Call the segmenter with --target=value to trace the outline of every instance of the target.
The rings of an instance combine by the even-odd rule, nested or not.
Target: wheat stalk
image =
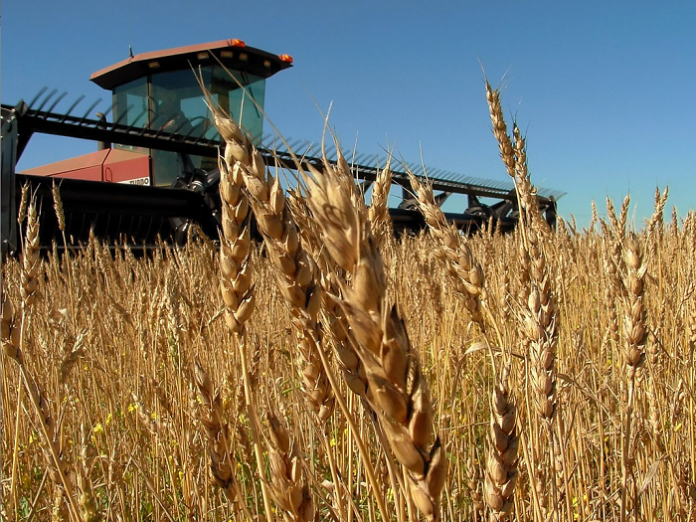
[[[632,464],[633,460],[630,455],[632,421],[635,399],[636,372],[645,360],[645,343],[647,338],[646,319],[646,311],[644,303],[644,279],[647,268],[647,264],[643,261],[643,254],[640,242],[635,234],[630,234],[626,240],[624,246],[625,263],[627,268],[627,278],[625,284],[627,291],[625,306],[624,333],[626,343],[623,348],[623,359],[628,379],[628,384],[622,443],[621,521],[624,522],[628,510],[627,501],[629,476],[633,476]],[[634,516],[637,516],[637,498],[634,498]]]
[[[272,514],[264,477],[263,457],[261,451],[260,423],[257,415],[247,362],[245,329],[244,325],[253,312],[255,297],[251,280],[249,211],[248,200],[243,191],[245,181],[244,172],[248,170],[264,169],[262,159],[252,153],[252,147],[237,124],[213,104],[207,96],[207,101],[213,115],[215,124],[225,142],[225,150],[224,157],[219,159],[220,181],[220,194],[222,206],[222,234],[220,250],[221,282],[221,293],[226,306],[225,317],[228,328],[235,335],[242,364],[242,376],[246,409],[249,417],[254,445],[254,451],[260,482],[267,522],[271,522]],[[247,509],[242,502],[242,509]]]
[[[503,161],[510,176],[514,179],[517,197],[524,214],[520,216],[518,224],[522,238],[519,248],[524,272],[529,278],[522,286],[521,300],[523,308],[521,330],[524,336],[523,345],[529,348],[531,377],[527,382],[534,388],[533,403],[537,415],[544,423],[548,438],[548,447],[552,463],[562,462],[555,453],[555,436],[553,422],[556,416],[557,401],[556,366],[557,325],[556,300],[552,287],[553,282],[543,238],[550,239],[550,229],[540,213],[535,189],[530,180],[527,161],[526,142],[515,122],[513,126],[513,140],[507,134],[507,129],[502,112],[498,90],[493,90],[486,80],[486,92],[493,129]],[[553,480],[554,506],[558,507],[557,483]],[[545,504],[545,492],[542,488],[541,503]],[[545,464],[541,463],[531,463],[537,468]]]

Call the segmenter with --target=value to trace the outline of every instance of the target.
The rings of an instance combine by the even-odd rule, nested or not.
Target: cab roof
[[[211,65],[220,63],[232,70],[246,72],[263,78],[267,78],[282,70],[291,67],[293,59],[288,55],[275,55],[262,50],[246,46],[243,41],[234,39],[213,42],[138,54],[92,74],[90,79],[102,88],[109,90],[152,73],[196,68],[200,65]]]

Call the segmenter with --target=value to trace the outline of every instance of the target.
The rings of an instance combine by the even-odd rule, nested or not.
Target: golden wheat
[[[158,248],[141,257],[118,245],[109,249],[92,237],[84,249],[38,253],[38,212],[25,195],[23,254],[2,260],[2,348],[1,517],[8,520],[266,520],[403,521],[424,518],[458,521],[508,518],[522,521],[693,520],[696,510],[696,213],[662,223],[667,193],[656,195],[655,212],[642,230],[629,230],[630,198],[600,218],[596,209],[586,231],[567,218],[553,231],[537,218],[524,141],[516,125],[508,137],[498,92],[486,86],[497,149],[520,190],[521,226],[511,235],[490,230],[466,239],[454,230],[389,239],[389,248],[377,248],[371,228],[384,218],[372,218],[345,159],[306,169],[309,192],[299,190],[287,201],[239,129],[220,120],[230,144],[222,157],[223,248],[194,233],[184,248]],[[340,407],[321,423],[299,388],[315,390],[316,368]],[[480,296],[486,331],[474,331],[462,311],[461,290]],[[244,191],[250,191],[267,236],[265,249],[250,239]],[[316,358],[296,371],[298,321],[304,325]],[[477,259],[486,259],[485,278],[471,276]],[[448,264],[457,262],[458,287]],[[457,254],[443,263],[445,247]],[[461,260],[464,244],[471,256]]]

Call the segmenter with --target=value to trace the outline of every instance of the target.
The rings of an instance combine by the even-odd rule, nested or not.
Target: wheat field
[[[338,521],[474,520],[695,520],[696,516],[696,286],[696,214],[664,221],[667,192],[656,194],[655,213],[644,225],[629,225],[629,197],[617,212],[612,203],[583,230],[561,219],[552,231],[538,213],[527,167],[525,141],[515,124],[510,134],[500,109],[499,92],[487,86],[487,99],[501,159],[516,185],[523,216],[515,233],[503,235],[489,228],[467,238],[447,224],[428,186],[414,177],[411,184],[428,227],[422,233],[395,237],[386,214],[389,165],[378,176],[369,205],[357,190],[347,161],[301,172],[300,189],[286,193],[236,124],[217,111],[215,120],[227,145],[221,160],[222,227],[220,245],[193,235],[184,248],[155,248],[149,256],[136,257],[126,248],[111,249],[95,240],[67,256],[37,251],[37,210],[29,200],[21,211],[25,234],[22,256],[2,260],[2,520]],[[253,213],[264,242],[252,242],[248,225]],[[55,192],[56,212],[61,213],[59,192]]]

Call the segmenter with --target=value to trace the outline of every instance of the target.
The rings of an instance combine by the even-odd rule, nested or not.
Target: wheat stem
[[[332,389],[337,403],[343,414],[349,426],[351,434],[360,454],[361,459],[365,467],[365,472],[372,488],[376,495],[375,500],[377,504],[383,520],[388,520],[390,515],[380,494],[381,489],[375,475],[368,450],[365,446],[352,414],[345,402],[339,386],[330,370],[329,362],[324,352],[320,350],[318,353],[319,357]]]
[[[253,400],[253,394],[249,382],[249,373],[243,341],[238,343],[242,369],[244,392],[247,412],[249,416],[252,433],[252,437],[254,441],[254,451],[258,469],[266,518],[268,522],[272,522],[273,518],[264,474],[263,456],[261,450],[260,424]]]

